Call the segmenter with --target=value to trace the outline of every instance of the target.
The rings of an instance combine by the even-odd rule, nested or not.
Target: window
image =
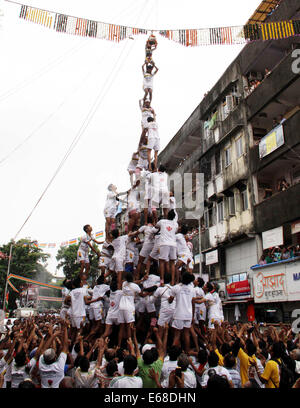
[[[210,278],[215,278],[216,276],[216,274],[215,265],[209,265],[209,278],[212,279]]]
[[[211,207],[208,211],[209,215],[209,227],[211,227],[216,224],[215,219],[216,221],[215,207]]]
[[[236,151],[236,155],[238,159],[243,153],[243,148],[242,137],[240,137],[235,141]]]
[[[231,163],[231,147],[229,147],[225,149],[225,167],[229,166]]]
[[[218,221],[219,222],[223,221],[224,217],[224,214],[223,201],[222,201],[217,204]]]
[[[248,199],[247,188],[245,188],[242,192],[241,190],[242,204],[242,211],[244,211],[248,209]]]
[[[205,210],[204,213],[204,224],[205,228],[208,228],[209,226],[209,214],[208,210]]]
[[[236,210],[235,209],[235,197],[233,193],[232,192],[232,196],[229,196],[228,199],[228,208],[229,214],[230,216],[235,215]]]
[[[221,158],[220,151],[217,151],[215,154],[215,160],[216,170],[216,174],[219,174],[221,171]]]

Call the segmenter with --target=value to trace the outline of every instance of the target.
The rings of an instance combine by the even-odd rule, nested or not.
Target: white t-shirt
[[[171,292],[171,296],[174,296],[176,300],[176,305],[174,315],[174,319],[179,320],[190,320],[193,318],[192,311],[192,300],[196,295],[193,285],[183,285],[182,283],[172,287]]]
[[[224,317],[223,311],[222,302],[220,298],[218,293],[217,292],[213,292],[212,294],[214,297],[219,310],[219,315],[222,320]]]
[[[218,305],[217,305],[215,297],[210,293],[207,293],[205,296],[206,302],[208,309],[208,318],[211,319],[218,319],[220,318],[219,309]]]
[[[133,376],[125,376],[127,375],[119,377],[115,377],[110,383],[108,388],[143,388],[143,382],[141,377]]]
[[[173,361],[169,360],[165,360],[163,364],[162,370],[161,373],[160,381],[163,388],[168,388],[169,386],[169,376],[171,372],[175,370],[178,365],[177,362],[177,360]]]
[[[153,243],[154,241],[154,235],[157,231],[157,229],[153,226],[147,225],[139,228],[139,232],[144,234],[144,244]]]
[[[112,208],[117,207],[116,193],[112,191],[110,191],[107,195],[105,206],[105,211],[106,209],[110,209]]]
[[[104,284],[99,284],[101,285],[96,285],[93,289],[92,301],[93,299],[97,299],[99,297],[104,297],[105,293],[110,290],[110,287],[108,285]],[[100,300],[101,301],[94,302],[89,305],[93,308],[98,308],[104,303]]]
[[[122,235],[112,241],[112,245],[114,249],[114,253],[112,258],[121,257],[119,258],[124,258],[126,255],[126,247],[128,239],[128,235]]]
[[[197,381],[196,376],[194,372],[188,368],[187,370],[183,372],[184,376],[184,388],[196,388],[197,384]]]
[[[149,274],[148,278],[143,282],[143,286],[145,289],[148,288],[155,286],[158,286],[160,283],[160,277],[156,275],[152,274]]]
[[[140,293],[141,291],[140,287],[136,284],[132,282],[130,282],[125,281],[122,285],[122,294],[119,305],[119,310],[134,311],[135,311],[134,299],[136,294]]]
[[[150,179],[152,189],[156,191],[167,192],[169,192],[168,183],[168,174],[165,172],[155,172],[151,174]]]
[[[88,244],[93,239],[92,235],[85,234],[85,235],[81,237],[80,242],[79,250],[81,250],[83,252],[88,253],[90,248]]]
[[[112,318],[115,314],[117,318],[118,316],[119,308],[119,304],[121,297],[123,293],[122,290],[117,290],[114,292],[110,291],[110,304],[108,312],[108,313]]]
[[[112,246],[111,242],[105,241],[102,246],[101,253],[101,255],[103,255],[109,258],[111,258],[113,251],[111,248],[108,248]]]
[[[176,234],[178,227],[178,223],[173,220],[162,219],[155,225],[160,228],[159,244],[160,246],[165,245],[177,247],[176,240]]]
[[[71,306],[66,304],[65,305],[64,301],[67,296],[70,295],[70,290],[66,288],[63,288],[62,291],[62,307],[64,308],[68,308]]]
[[[225,375],[228,380],[228,381],[232,381],[232,378],[230,374],[227,369],[223,367],[218,365],[219,366],[209,368],[204,372],[201,378],[201,386],[206,387],[209,379],[208,371],[213,369],[214,371],[215,369],[216,374],[221,376]]]
[[[163,311],[174,310],[176,306],[176,302],[175,298],[171,304],[168,301],[168,300],[171,295],[172,291],[172,287],[170,284],[166,284],[162,287],[157,288],[153,295],[155,299],[156,298],[161,298],[161,303],[160,312]]]
[[[29,377],[27,373],[25,371],[26,365],[19,367],[16,366],[15,362],[12,362],[8,368],[9,372],[10,370],[11,380],[11,388],[18,388],[19,385],[24,379]]]
[[[140,208],[139,192],[137,188],[136,188],[132,190],[131,189],[128,195],[128,211],[138,210],[139,212]]]
[[[180,233],[178,233],[177,235],[176,233],[176,238],[177,250],[178,256],[187,255],[185,256],[190,256],[190,252],[185,239],[184,235]]]
[[[39,358],[39,369],[41,380],[41,388],[58,388],[61,381],[64,377],[64,373],[65,365],[67,357],[67,354],[62,351],[57,361],[49,365],[45,364],[43,355]]]
[[[154,121],[152,122],[146,122],[148,123],[144,127],[148,129],[147,137],[148,135],[148,141],[149,139],[150,138],[159,138],[158,130],[158,126],[156,122]]]
[[[86,310],[84,298],[87,294],[87,292],[86,288],[82,287],[81,288],[77,288],[71,291],[70,295],[71,297],[71,316],[74,317],[81,317],[86,316]]]

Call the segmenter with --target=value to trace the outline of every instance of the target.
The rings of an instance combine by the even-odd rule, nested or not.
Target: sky
[[[16,239],[28,237],[43,243],[59,243],[83,235],[82,226],[89,223],[95,232],[105,229],[103,210],[109,183],[115,184],[120,192],[127,190],[130,185],[127,168],[132,153],[136,150],[141,131],[141,115],[137,101],[143,97],[141,67],[144,61],[145,35],[135,36],[134,40],[127,39],[118,44],[103,40],[61,34],[38,25],[19,19],[20,6],[0,0],[0,84],[0,172],[1,188],[0,211],[0,244],[6,243],[15,236],[30,213],[34,211]],[[152,29],[200,28],[243,25],[260,4],[260,0],[215,0],[210,2],[202,0],[116,0],[105,1],[84,0],[26,0],[24,4],[93,20]],[[158,47],[152,56],[160,71],[155,75],[152,106],[156,111],[162,150],[166,146],[200,102],[244,46],[185,47],[158,36]],[[36,204],[82,126],[86,129],[36,208]],[[54,274],[56,270],[55,250],[47,250],[51,255],[47,269]],[[100,105],[87,125],[86,119],[96,100]],[[63,276],[59,270],[56,276]]]

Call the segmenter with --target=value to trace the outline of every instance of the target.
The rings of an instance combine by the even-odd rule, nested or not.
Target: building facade
[[[246,45],[159,156],[159,163],[165,165],[169,174],[204,173],[204,211],[200,221],[200,237],[194,239],[194,254],[201,261],[196,264],[196,272],[200,272],[206,280],[214,280],[219,283],[226,319],[231,321],[237,317],[241,320],[247,320],[255,309],[256,319],[263,319],[262,312],[273,302],[272,313],[265,312],[264,318],[291,320],[291,311],[299,306],[300,294],[292,297],[257,298],[254,289],[257,276],[275,268],[276,275],[279,267],[285,275],[290,274],[289,267],[282,267],[280,263],[265,267],[251,268],[257,264],[263,252],[269,249],[262,238],[270,231],[282,231],[282,242],[275,244],[287,246],[300,243],[300,206],[300,78],[294,63],[300,48],[299,36],[287,39],[256,42]],[[298,0],[285,0],[264,22],[300,19],[300,6]],[[300,260],[293,259],[293,275],[300,271]],[[179,217],[187,223],[197,226],[197,221],[184,220],[184,207],[179,213]]]

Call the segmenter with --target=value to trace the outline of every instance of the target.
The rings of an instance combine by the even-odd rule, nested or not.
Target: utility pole
[[[4,295],[4,299],[3,308],[4,312],[6,312],[6,298],[8,287],[8,282],[7,278],[8,278],[10,271],[11,262],[12,254],[13,243],[11,243],[10,248],[9,258],[7,271],[6,282]]]
[[[201,278],[202,276],[202,255],[201,250],[202,252],[201,243],[201,218],[199,218],[199,231],[198,235],[199,241],[199,253],[200,257],[199,264],[199,272]]]

